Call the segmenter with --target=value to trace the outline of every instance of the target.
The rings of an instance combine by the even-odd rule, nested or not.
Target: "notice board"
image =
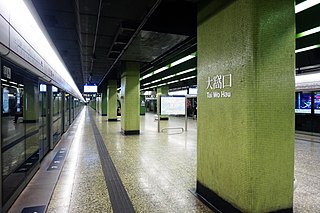
[[[185,115],[186,113],[186,97],[184,96],[160,96],[160,115]]]

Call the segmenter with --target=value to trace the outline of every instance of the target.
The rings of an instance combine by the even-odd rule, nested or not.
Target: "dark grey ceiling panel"
[[[145,62],[149,62],[155,59],[162,54],[169,50],[176,45],[181,42],[188,38],[188,36],[178,35],[172,34],[147,31],[142,30],[129,47],[120,60],[136,61]]]

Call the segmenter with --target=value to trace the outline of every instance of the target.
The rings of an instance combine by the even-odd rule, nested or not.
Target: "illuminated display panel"
[[[302,93],[298,92],[300,93],[296,93],[296,97],[295,110],[296,113],[304,113],[311,114],[311,101],[312,95],[309,93]]]
[[[84,93],[97,93],[97,86],[93,85],[84,85]]]

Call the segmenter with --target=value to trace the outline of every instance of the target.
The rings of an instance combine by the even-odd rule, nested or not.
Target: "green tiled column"
[[[23,121],[26,123],[36,123],[38,119],[38,99],[37,101],[38,95],[38,85],[33,83],[32,81],[26,80],[25,81],[25,85],[23,99]]]
[[[159,114],[160,106],[160,95],[168,95],[169,88],[168,86],[164,86],[162,87],[158,87],[157,90],[157,95],[156,93],[157,101],[157,114]],[[165,115],[161,115],[160,118],[160,120],[168,120],[169,118],[169,117]]]
[[[101,95],[102,101],[101,105],[102,109],[102,113],[101,111],[102,116],[107,116],[107,107],[108,109],[107,104],[108,106],[107,98],[108,100],[107,92],[107,88],[105,85],[102,90],[102,94]]]
[[[107,91],[107,96],[108,102],[107,100],[108,105],[107,110],[108,117],[108,121],[117,121],[117,81],[113,80],[109,81],[108,80]]]
[[[140,117],[139,113],[140,109],[140,84],[139,80],[140,76],[140,64],[136,62],[124,62],[123,67],[123,72],[121,78],[121,132],[125,135],[136,134],[140,134]]]
[[[295,62],[295,24],[294,1],[288,0],[279,1],[275,0],[262,1],[258,0],[243,0],[231,1],[226,6],[223,0],[217,0],[210,3],[200,2],[198,16],[197,42],[198,46],[198,121],[197,131],[198,135],[197,152],[197,192],[218,208],[225,212],[230,212],[237,209],[243,212],[269,212],[281,210],[292,211],[293,203],[294,155],[294,102],[295,86],[294,82]]]

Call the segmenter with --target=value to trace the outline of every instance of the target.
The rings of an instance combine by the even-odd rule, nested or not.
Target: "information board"
[[[98,89],[96,85],[84,85],[84,93],[97,93],[97,89]]]
[[[160,96],[160,114],[163,115],[185,115],[186,113],[186,97],[184,96]]]

